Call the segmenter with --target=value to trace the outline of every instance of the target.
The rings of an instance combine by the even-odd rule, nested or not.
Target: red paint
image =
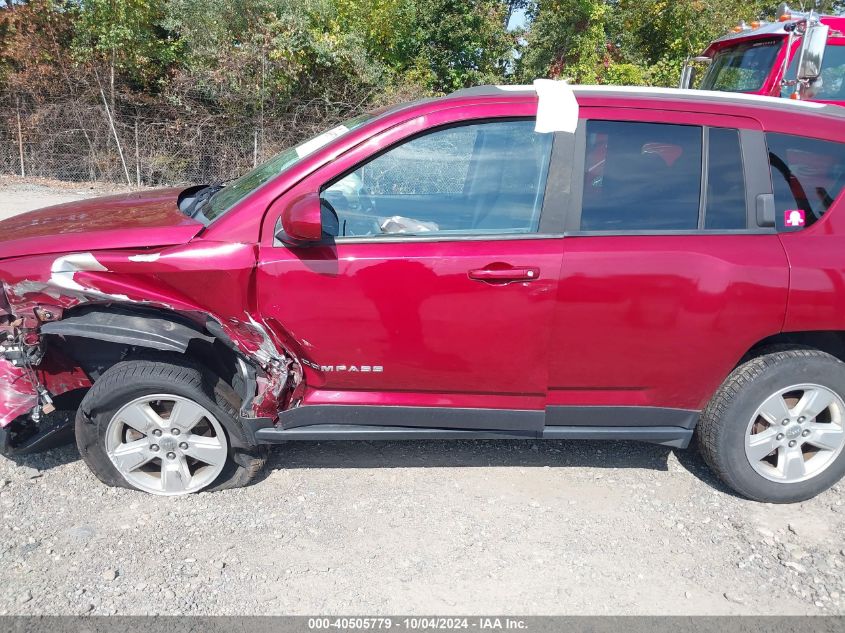
[[[787,260],[776,234],[755,236],[731,235],[583,237],[567,239],[551,347],[557,352],[551,357],[549,404],[593,404],[638,405],[701,409],[745,352],[760,340],[780,331],[785,317],[788,287]]]
[[[320,197],[315,191],[292,201],[289,206],[282,210],[281,217],[284,230],[288,237],[297,241],[319,241],[322,235],[321,220]]]
[[[33,254],[77,252],[104,248],[141,248],[185,243],[202,230],[202,224],[187,217],[179,211],[176,202],[179,190],[168,189],[147,192],[119,195],[67,203],[22,214],[3,221],[0,233],[0,259]]]
[[[10,362],[0,359],[0,427],[8,426],[14,419],[29,412],[36,403],[36,397],[30,372],[21,367],[13,366]],[[77,367],[57,350],[51,350],[50,355],[35,369],[40,381],[50,393],[57,395],[77,389],[91,387],[91,382],[81,369]]]
[[[538,405],[547,385],[548,339],[562,252],[560,240],[523,240],[490,242],[376,243],[340,244],[333,248],[261,248],[257,285],[258,311],[296,342],[292,352],[318,366],[383,365],[384,372],[319,371],[305,366],[305,383],[316,389],[355,390],[347,395],[361,405],[362,391],[373,395],[373,405],[383,401],[379,392],[391,392],[390,401],[410,405],[427,393],[451,393],[456,406],[478,406],[479,396],[496,395],[487,406],[498,408],[524,408],[527,398]],[[503,260],[514,266],[539,268],[537,280],[504,285],[482,283],[469,279],[467,272]]]
[[[814,226],[792,234],[564,237],[347,242],[330,245],[284,246],[273,237],[284,210],[312,201],[320,186],[391,145],[437,126],[469,120],[535,115],[536,96],[513,91],[492,96],[460,96],[414,104],[387,113],[322,148],[239,203],[207,229],[177,211],[174,190],[94,200],[46,209],[0,222],[0,271],[13,313],[28,334],[38,330],[37,309],[48,309],[58,319],[82,304],[139,304],[175,311],[201,325],[215,319],[244,355],[264,367],[252,413],[272,417],[291,402],[472,407],[541,410],[548,404],[649,406],[701,408],[746,351],[759,340],[786,330],[845,330],[845,221],[838,215],[839,202]],[[578,96],[584,117],[720,126],[803,134],[845,142],[845,125],[839,117],[808,107],[779,109],[766,102],[697,101],[658,94],[604,94],[586,91]],[[1,363],[0,374],[8,386],[0,394],[0,424],[5,425],[33,405],[32,390],[18,370]],[[45,384],[56,394],[81,385],[78,367],[52,371],[49,349],[42,368]],[[96,264],[62,276],[50,271],[58,256],[90,252]],[[316,236],[313,205],[291,214],[285,228],[301,236]],[[284,374],[274,362],[289,362],[305,379],[285,393]],[[654,148],[671,162],[672,147]],[[83,289],[67,290],[68,279]]]

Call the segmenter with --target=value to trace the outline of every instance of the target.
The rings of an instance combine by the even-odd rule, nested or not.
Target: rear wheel
[[[829,354],[813,350],[789,350],[764,355],[742,364],[727,379],[704,411],[698,430],[699,444],[704,458],[722,480],[737,492],[755,500],[778,503],[801,501],[812,497],[829,488],[845,474],[845,364]]]
[[[105,372],[84,398],[77,415],[76,426],[77,443],[83,459],[98,478],[108,485],[129,487],[154,494],[171,496],[247,485],[260,471],[266,459],[266,448],[247,445],[246,435],[237,418],[236,399],[230,387],[201,368],[185,363],[180,359],[178,363],[142,360],[122,362]]]

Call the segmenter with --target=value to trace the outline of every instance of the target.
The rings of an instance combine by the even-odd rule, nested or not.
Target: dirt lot
[[[841,485],[810,502],[789,506],[759,504],[736,498],[715,481],[695,451],[677,451],[634,443],[478,442],[342,443],[298,443],[276,448],[265,478],[248,489],[173,499],[105,488],[90,475],[71,446],[14,462],[0,459],[0,614],[315,614],[319,613],[556,614],[845,614],[845,486]],[[9,210],[86,195],[95,190],[0,182],[0,209]]]

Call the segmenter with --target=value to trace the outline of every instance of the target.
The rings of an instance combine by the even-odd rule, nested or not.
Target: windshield
[[[701,83],[701,89],[721,91],[740,92],[755,92],[761,89],[771,73],[778,53],[782,44],[782,40],[767,40],[741,44],[721,51],[714,58]]]
[[[297,146],[284,151],[217,191],[200,210],[203,217],[209,222],[218,218],[251,193],[299,162],[305,157],[352,130],[361,126],[373,118],[374,114],[364,114],[347,121],[336,127],[324,132]]]

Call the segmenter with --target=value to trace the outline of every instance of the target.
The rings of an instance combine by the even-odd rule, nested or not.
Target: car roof
[[[782,113],[807,114],[826,116],[845,122],[845,107],[823,103],[741,93],[657,87],[589,85],[571,85],[577,98],[596,100],[628,100],[632,99],[664,104],[675,103],[698,103],[706,105],[714,105],[761,108]],[[486,85],[459,90],[448,95],[444,99],[475,97],[537,97],[534,85]]]

